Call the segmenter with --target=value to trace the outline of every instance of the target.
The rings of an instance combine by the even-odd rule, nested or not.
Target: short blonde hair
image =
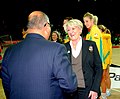
[[[67,28],[68,26],[73,27],[71,26],[76,26],[82,29],[83,29],[83,24],[80,20],[76,19],[73,19],[69,20],[69,21],[65,23],[63,27],[64,27],[65,32],[67,32]]]

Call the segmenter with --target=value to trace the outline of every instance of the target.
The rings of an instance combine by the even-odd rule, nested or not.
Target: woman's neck
[[[80,38],[76,39],[78,40],[73,40],[72,43],[73,48],[76,49],[76,47],[78,43],[80,40]]]

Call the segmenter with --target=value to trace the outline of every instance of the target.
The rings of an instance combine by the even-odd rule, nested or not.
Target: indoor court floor
[[[119,66],[120,66],[120,45],[116,46],[118,47],[113,48],[113,50],[112,53],[113,51],[112,58],[112,64]],[[111,96],[107,97],[107,99],[120,99],[120,87],[118,88],[112,88],[111,91]],[[6,99],[5,96],[2,85],[1,80],[0,78],[0,99]],[[118,81],[119,83],[120,84],[120,80]],[[120,75],[120,74],[119,73],[119,75]],[[119,77],[119,79],[120,79],[120,78]],[[120,85],[119,85],[119,86],[120,86]]]

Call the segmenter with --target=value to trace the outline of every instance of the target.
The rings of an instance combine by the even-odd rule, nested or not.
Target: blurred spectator
[[[57,31],[53,31],[51,37],[51,41],[58,42],[59,43],[63,43],[61,36],[60,38],[60,33]]]
[[[22,31],[23,39],[26,37],[27,33],[27,28],[23,28]]]
[[[62,42],[67,43],[69,40],[68,32],[67,34],[64,30],[63,34],[64,32],[63,39],[64,41]],[[65,17],[63,21],[63,27],[65,23],[74,18],[70,17]]]
[[[101,31],[102,35],[103,47],[104,58],[102,59],[104,59],[104,63],[103,74],[101,82],[101,87],[102,95],[105,96],[103,95],[110,96],[111,95],[110,91],[111,85],[111,81],[109,73],[109,69],[112,62],[112,46],[111,37],[111,33],[109,29],[106,29],[108,28],[103,25],[98,25],[98,27]]]

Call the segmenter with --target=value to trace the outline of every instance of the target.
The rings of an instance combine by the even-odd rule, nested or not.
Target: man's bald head
[[[34,28],[38,29],[41,29],[45,24],[46,23],[48,22],[49,24],[49,18],[48,17],[44,12],[40,11],[34,11],[31,13],[30,14],[28,17],[28,26],[26,26],[30,29],[34,29],[32,28],[36,29]]]
[[[39,11],[34,11],[31,13],[30,14],[28,17],[28,20],[30,20],[34,17],[37,16],[35,17],[39,17],[43,15],[43,12]]]

